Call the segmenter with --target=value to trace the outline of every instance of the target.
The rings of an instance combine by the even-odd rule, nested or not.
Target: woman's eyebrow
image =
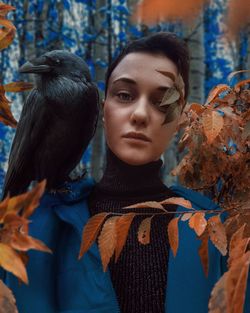
[[[119,82],[123,82],[133,85],[137,85],[137,82],[134,80],[130,78],[124,77],[120,77],[122,78],[119,78],[113,81],[112,85],[113,83],[113,85]],[[167,86],[159,86],[155,89],[157,90],[162,91],[166,91],[171,87]]]
[[[120,77],[122,78],[119,78],[113,81],[113,85],[119,82],[123,82],[128,83],[134,85],[138,84],[136,82],[136,81],[130,78],[124,77]]]

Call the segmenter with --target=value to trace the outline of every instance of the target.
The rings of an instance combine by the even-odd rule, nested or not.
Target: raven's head
[[[32,73],[46,76],[46,80],[50,76],[52,77],[57,76],[61,76],[68,77],[71,79],[78,79],[90,81],[91,79],[89,70],[87,64],[79,57],[74,54],[67,51],[61,50],[55,50],[48,52],[39,57],[25,63],[19,70],[20,73]]]

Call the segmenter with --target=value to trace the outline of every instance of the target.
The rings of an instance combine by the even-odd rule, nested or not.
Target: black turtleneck
[[[172,217],[171,215],[165,216],[160,215],[153,218],[151,226],[151,239],[150,244],[145,245],[140,244],[137,239],[137,232],[140,223],[147,215],[135,217],[130,228],[126,243],[116,265],[112,259],[109,266],[112,281],[122,313],[164,313],[164,309],[167,279],[167,268],[169,249],[169,245],[167,235],[167,225]],[[178,196],[164,185],[160,178],[160,170],[162,166],[161,160],[138,166],[129,165],[118,158],[108,149],[107,154],[107,162],[103,177],[96,185],[89,197],[89,204],[90,214],[94,215],[101,212],[111,212],[123,213],[132,212],[121,208],[135,203],[147,201],[160,201],[164,199]],[[168,210],[175,211],[176,205],[167,206]],[[160,212],[156,209],[151,209],[152,212]],[[144,212],[141,208],[136,212]]]

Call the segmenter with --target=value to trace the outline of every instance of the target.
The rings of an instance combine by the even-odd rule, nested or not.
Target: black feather
[[[32,90],[23,107],[10,153],[8,170],[5,179],[3,191],[3,198],[9,191],[11,196],[24,192],[33,180],[40,181],[46,177],[48,189],[55,189],[67,179],[69,174],[79,162],[83,154],[95,132],[98,118],[98,91],[95,85],[91,82],[89,70],[86,64],[80,57],[66,51],[54,50],[24,65],[19,71],[26,73],[36,73],[36,87]]]

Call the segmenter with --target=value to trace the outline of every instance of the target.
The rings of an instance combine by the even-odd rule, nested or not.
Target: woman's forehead
[[[176,78],[178,72],[176,66],[170,59],[163,55],[159,54],[153,54],[137,52],[135,53],[131,53],[125,56],[112,72],[109,82],[111,84],[115,83],[116,81],[120,81],[123,77],[127,77],[131,79],[136,81],[141,80],[153,80],[161,85],[165,83],[168,85],[173,83],[171,79],[165,76],[158,72],[159,71],[172,72]]]

